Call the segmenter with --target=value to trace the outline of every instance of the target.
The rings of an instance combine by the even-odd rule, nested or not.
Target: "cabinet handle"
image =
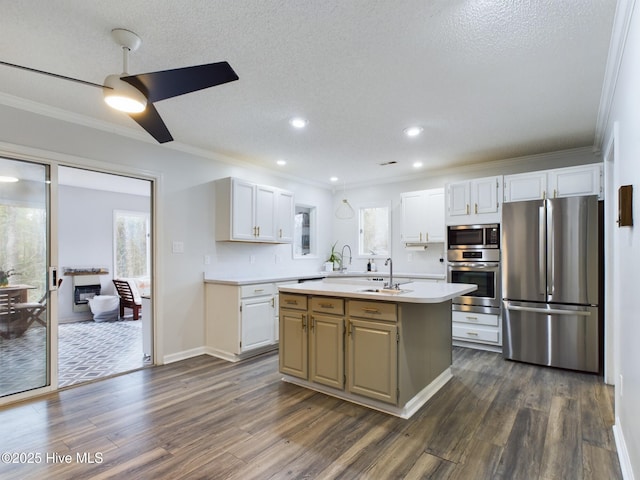
[[[546,199],[546,191],[543,191],[542,194],[542,198],[543,200]]]
[[[362,310],[367,313],[378,314],[380,314],[381,313],[379,309],[368,307],[363,307]]]
[[[319,306],[323,308],[328,308],[333,309],[334,307],[334,305],[330,303],[319,303]]]
[[[313,333],[315,324],[315,319],[312,315],[310,318],[311,323],[310,327],[311,325],[311,330]]]
[[[553,194],[553,198],[556,198],[557,196],[556,188],[555,190],[554,188]]]
[[[260,228],[258,225],[257,230],[257,235],[259,238],[260,234]]]
[[[264,290],[264,288],[260,288],[258,289],[254,289],[254,293],[263,292]]]
[[[272,297],[271,302],[272,309],[273,308],[275,308],[275,298]]]
[[[477,317],[473,316],[466,316],[466,319],[473,321],[477,321],[478,319]]]
[[[307,327],[307,319],[306,315],[303,314],[302,317],[302,328],[306,333]]]
[[[286,299],[285,302],[287,304],[292,305],[296,305],[298,304],[297,300]]]
[[[422,242],[422,232],[420,232],[419,237],[419,241]]]
[[[281,239],[283,235],[282,234],[282,229],[279,229],[279,236]]]
[[[425,241],[428,242],[429,240],[429,236],[428,232],[426,233],[425,234],[425,238],[426,236]]]
[[[473,336],[477,337],[478,335],[478,333],[474,332],[465,332],[468,334],[466,335]]]
[[[254,237],[257,236],[257,228],[255,225],[253,228],[253,233]]]
[[[474,204],[475,208],[475,214],[478,214],[478,207],[477,203]]]
[[[470,212],[470,208],[469,204],[466,204],[466,214],[468,215]]]

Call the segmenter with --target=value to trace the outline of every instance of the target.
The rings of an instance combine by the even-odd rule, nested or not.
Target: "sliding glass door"
[[[49,371],[51,335],[49,310],[50,284],[49,272],[50,258],[49,254],[50,193],[49,166],[0,157],[0,397],[48,386],[51,381]]]

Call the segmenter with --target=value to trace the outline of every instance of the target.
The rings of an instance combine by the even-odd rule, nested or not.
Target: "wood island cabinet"
[[[451,377],[451,302],[433,303],[404,303],[288,293],[280,291],[280,340],[279,369],[287,381],[406,418],[413,414],[439,387]]]

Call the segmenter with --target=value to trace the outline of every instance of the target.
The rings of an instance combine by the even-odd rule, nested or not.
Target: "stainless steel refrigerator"
[[[502,211],[503,333],[503,356],[508,359],[581,371],[598,372],[600,363],[600,334],[598,309],[599,275],[598,269],[599,237],[598,196],[582,196],[546,200],[505,203]]]

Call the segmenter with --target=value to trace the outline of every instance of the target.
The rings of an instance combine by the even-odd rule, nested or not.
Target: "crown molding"
[[[618,0],[615,13],[611,41],[610,43],[598,113],[594,141],[594,147],[597,151],[602,150],[606,129],[609,122],[613,101],[629,30],[632,16],[636,1],[634,0]]]

